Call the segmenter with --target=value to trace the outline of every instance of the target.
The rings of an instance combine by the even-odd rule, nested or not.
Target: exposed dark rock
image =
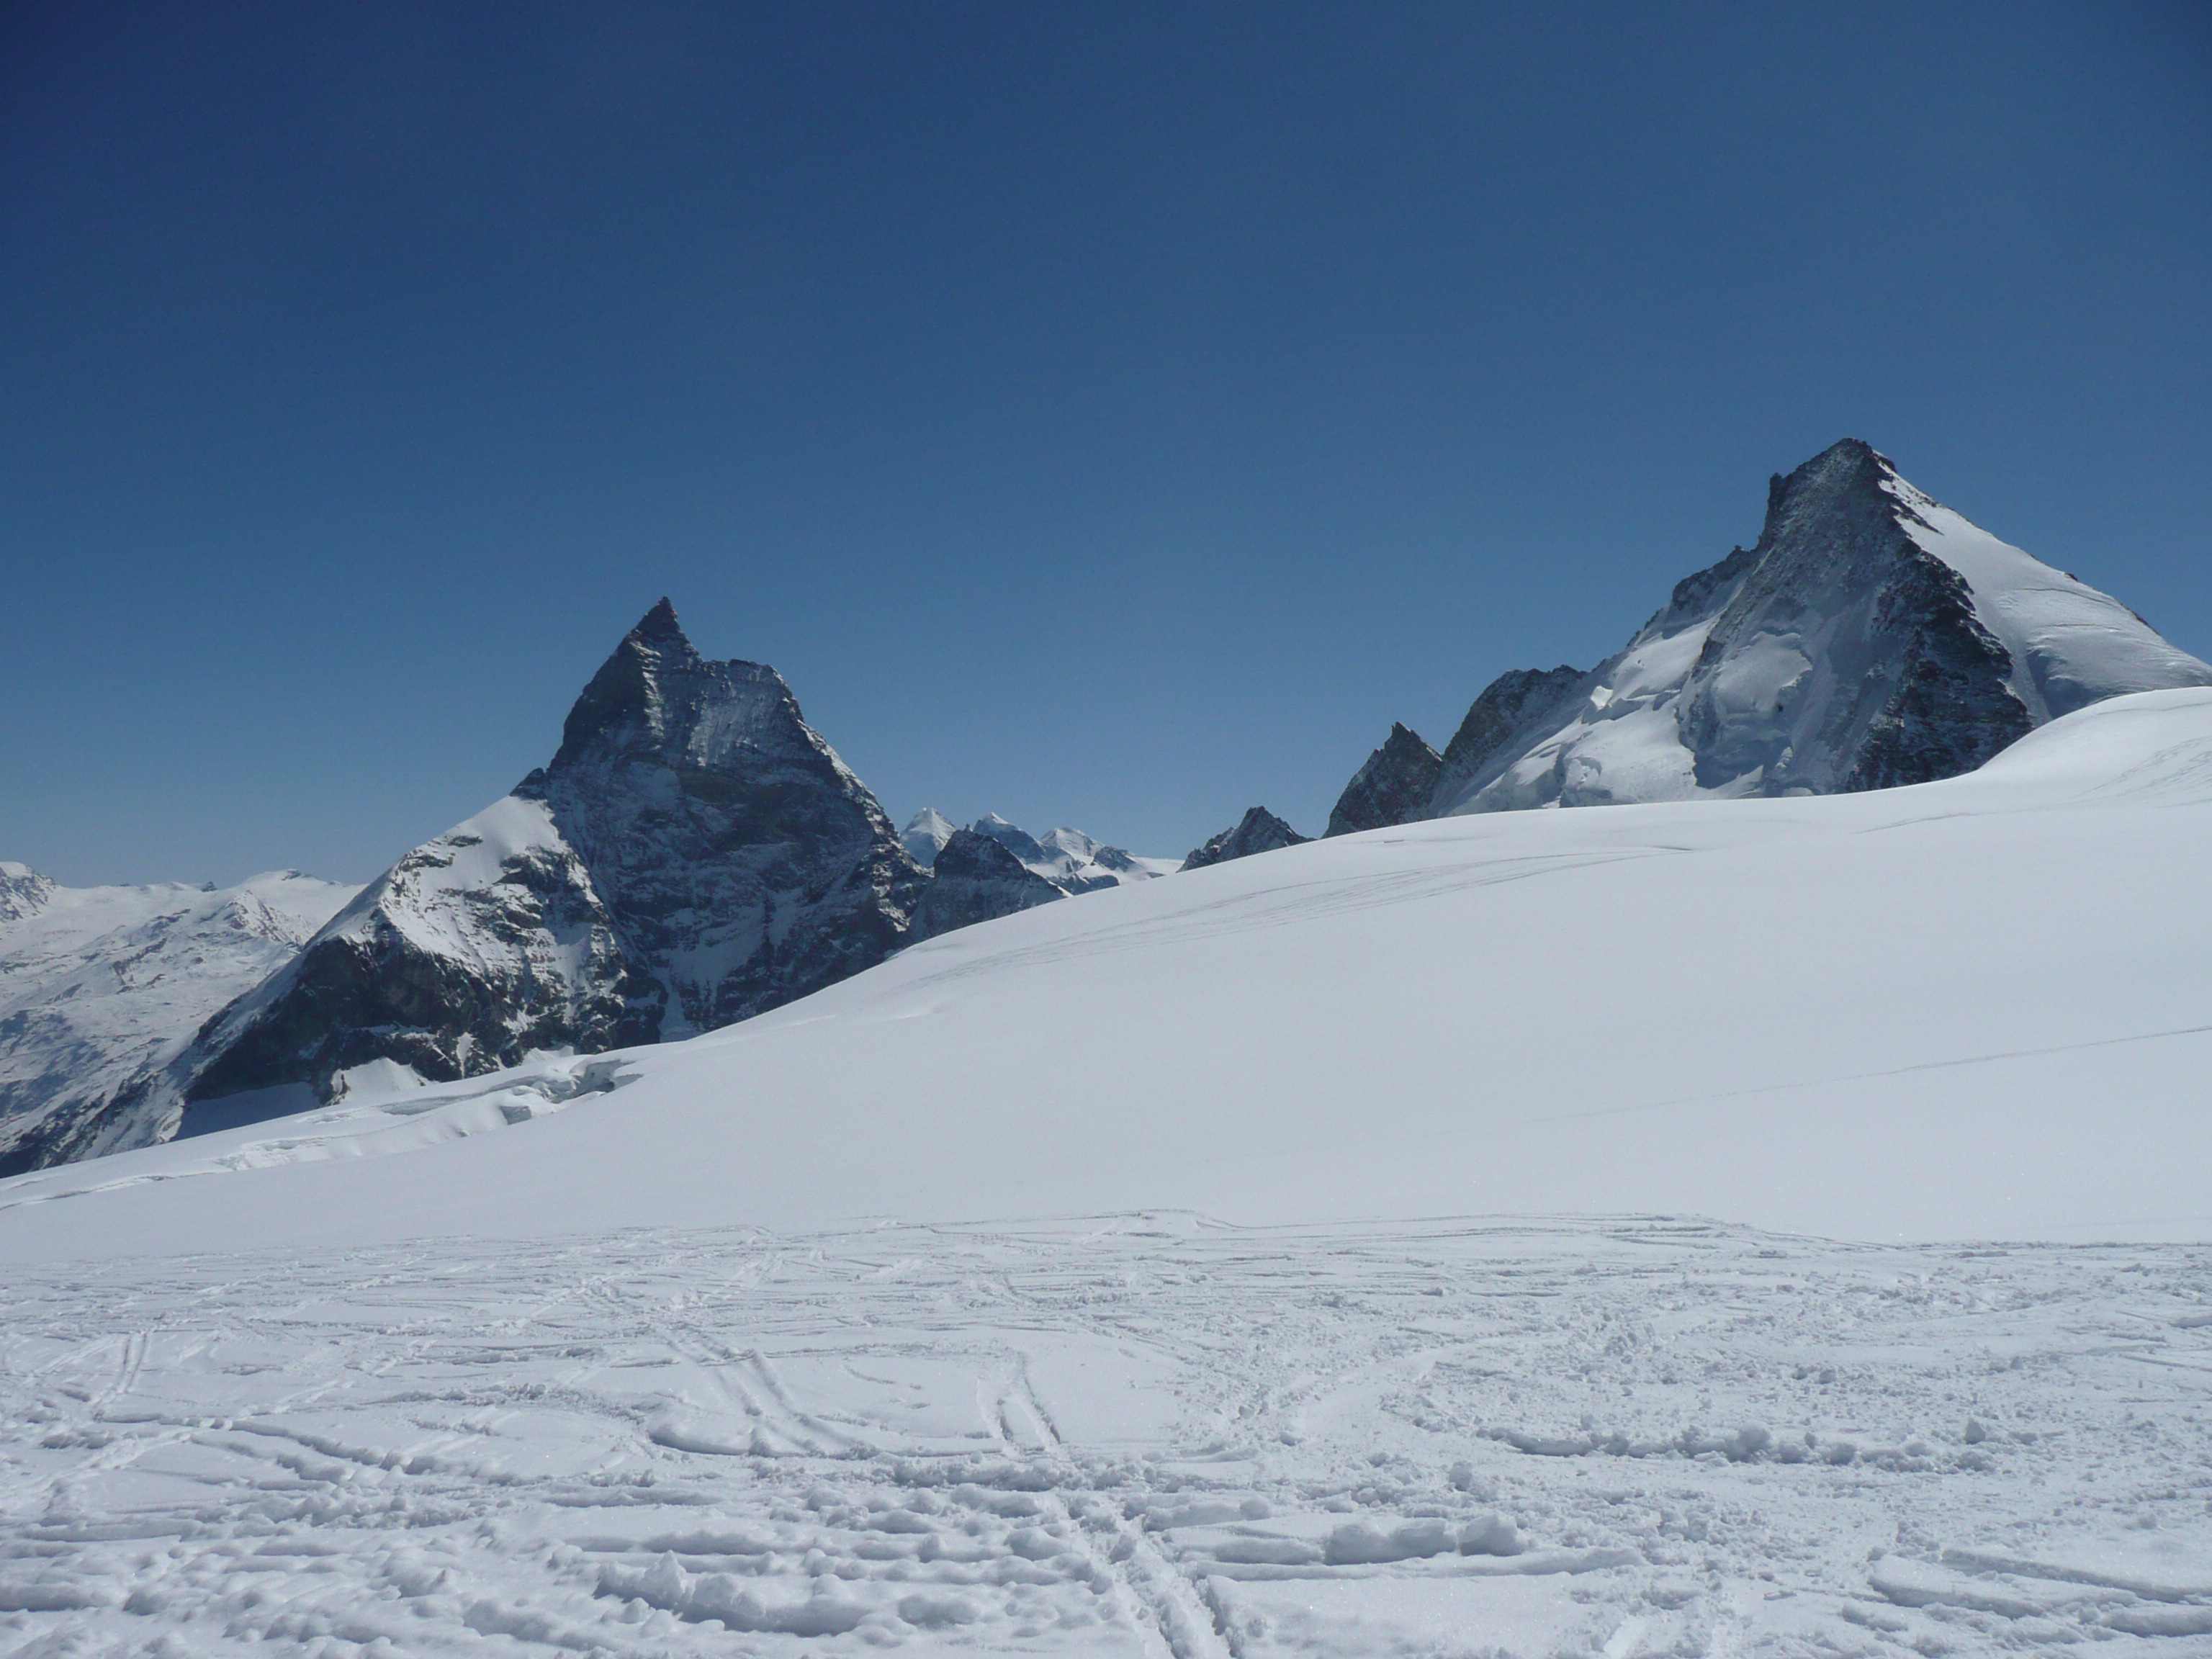
[[[1502,673],[1479,695],[1443,752],[1431,806],[1435,808],[1504,750],[1513,736],[1548,714],[1575,694],[1583,678],[1583,672],[1565,664],[1548,671],[1518,669]]]
[[[1312,839],[1298,834],[1291,826],[1262,806],[1250,808],[1236,826],[1218,833],[1189,854],[1181,868],[1188,871],[1304,843]]]
[[[1903,560],[1875,603],[1875,630],[1898,641],[1898,648],[1870,666],[1868,700],[1879,703],[1840,788],[1855,791],[1929,781],[1975,769],[2033,728],[2026,706],[2002,684],[2010,666],[2008,654],[1973,615],[1969,593],[1959,575],[1923,554]]]
[[[1401,723],[1395,723],[1384,744],[1373,751],[1344,790],[1332,811],[1324,835],[1328,837],[1400,824],[1425,815],[1443,765],[1442,757],[1416,733]]]
[[[1060,888],[1030,870],[1003,842],[970,828],[956,830],[937,854],[933,874],[915,909],[909,938],[918,941],[1066,897]]]

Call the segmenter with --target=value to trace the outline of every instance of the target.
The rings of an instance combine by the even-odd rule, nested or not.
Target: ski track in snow
[[[984,1228],[878,1225],[797,1236],[735,1229],[15,1267],[0,1348],[0,1650],[13,1654],[793,1654],[906,1650],[1263,1659],[1291,1655],[1588,1656],[2018,1653],[2079,1647],[2146,1656],[2212,1652],[2212,1246],[1847,1246],[1656,1217],[1241,1230],[1164,1213]]]

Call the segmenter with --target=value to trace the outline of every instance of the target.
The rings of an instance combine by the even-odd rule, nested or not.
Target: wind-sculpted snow
[[[0,1643],[16,1654],[672,1656],[976,1652],[1252,1659],[1485,1655],[1541,1659],[2083,1653],[2185,1659],[2212,1640],[2212,1465],[2203,1398],[2212,1371],[2212,1255],[2201,1247],[1844,1247],[1658,1217],[1249,1229],[1152,1212],[1002,1227],[869,1226],[793,1235],[731,1228],[50,1267],[15,1272],[0,1351]]]

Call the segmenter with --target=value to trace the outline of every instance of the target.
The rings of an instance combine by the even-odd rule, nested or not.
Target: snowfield
[[[2200,1247],[1842,1247],[1660,1218],[1246,1230],[1163,1215],[1052,1226],[861,1228],[778,1237],[732,1228],[41,1267],[15,1273],[0,1361],[1,1639],[15,1654],[687,1655],[910,1652],[1180,1656],[1919,1655],[2095,1649],[2134,1658],[2212,1650],[2212,1253]]]
[[[2212,690],[2115,698],[2051,722],[1971,776],[1885,793],[1459,817],[1328,841],[1048,905],[928,942],[815,996],[711,1036],[416,1090],[356,1090],[335,1107],[0,1182],[0,1650],[26,1654],[786,1654],[864,1651],[1400,1656],[2008,1653],[2105,1643],[2114,1655],[2212,1655]]]

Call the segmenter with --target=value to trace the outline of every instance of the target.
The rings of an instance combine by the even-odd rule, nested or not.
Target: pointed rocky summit
[[[1188,855],[1181,868],[1188,871],[1304,843],[1312,839],[1298,834],[1288,823],[1261,805],[1247,811],[1237,824],[1214,836]]]
[[[330,922],[287,968],[210,1025],[175,1083],[193,1102],[294,1085],[328,1100],[356,1069],[387,1061],[426,1079],[451,1079],[510,1065],[534,1048],[599,1050],[715,1029],[811,993],[879,961],[901,941],[927,876],[906,852],[873,797],[808,724],[783,679],[764,664],[702,659],[664,598],[625,636],[571,708],[556,757],[481,814],[407,855]]]
[[[2212,667],[2167,643],[2123,604],[1986,533],[1902,479],[1888,459],[1860,440],[1844,439],[1771,483],[1759,538],[1686,580],[1623,650],[1584,676],[1568,667],[1506,673],[1481,694],[1445,753],[1431,798],[1407,818],[1530,807],[1850,791],[1932,781],[1975,769],[2036,726],[2108,696],[2212,683]]]
[[[1433,793],[1443,765],[1443,757],[1416,733],[1401,723],[1394,725],[1385,744],[1373,752],[1341,794],[1332,811],[1324,836],[1329,837],[1404,823],[1423,813]]]

